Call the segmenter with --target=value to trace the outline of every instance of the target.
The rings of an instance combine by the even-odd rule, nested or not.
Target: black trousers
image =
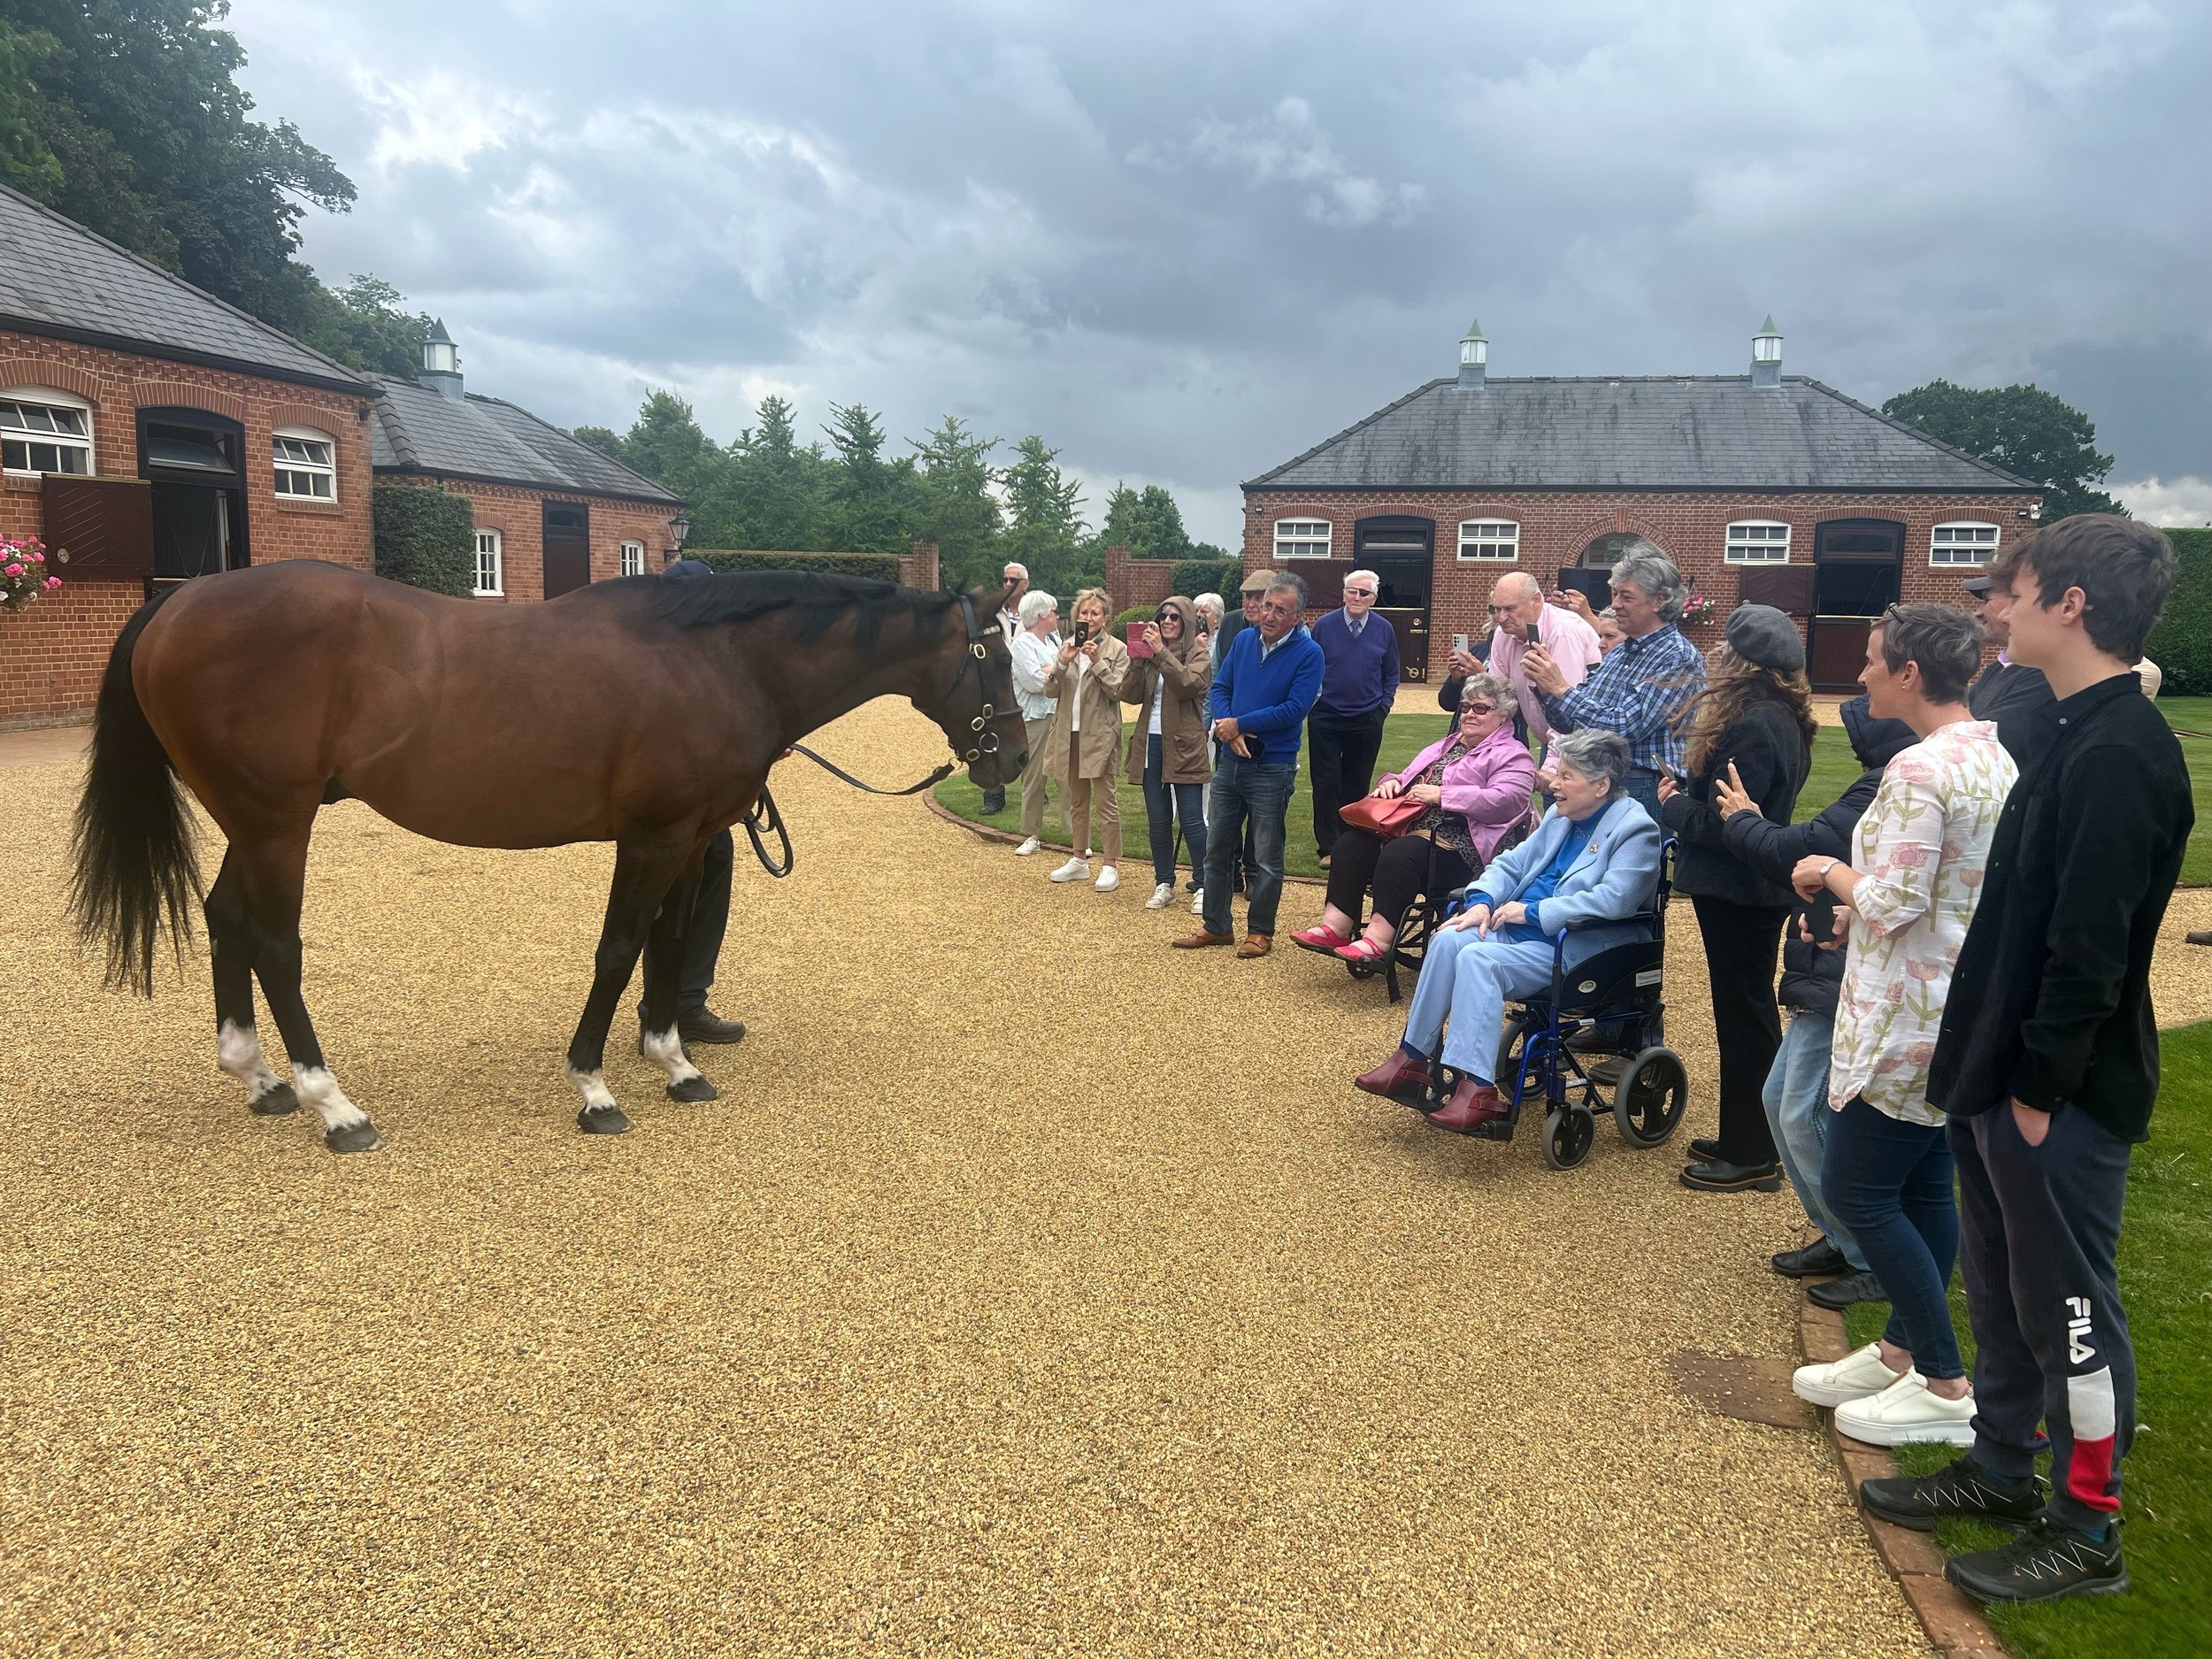
[[[1371,887],[1374,914],[1402,928],[1408,910],[1424,893],[1441,894],[1468,883],[1478,872],[1457,852],[1436,845],[1425,835],[1404,835],[1386,841],[1361,828],[1346,826],[1339,837],[1328,874],[1326,895],[1328,902],[1356,921],[1363,917],[1363,899]]]
[[[1341,830],[1340,807],[1366,795],[1371,789],[1388,709],[1386,705],[1360,714],[1343,714],[1317,706],[1309,717],[1308,733],[1315,839],[1319,853],[1331,856]]]
[[[1782,931],[1789,914],[1786,909],[1744,905],[1707,895],[1692,895],[1707,960],[1720,1064],[1719,1159],[1744,1165],[1769,1165],[1778,1159],[1763,1106],[1763,1087],[1782,1039],[1775,995],[1778,959]]]
[[[734,852],[733,833],[726,829],[710,839],[704,855],[702,877],[684,939],[684,956],[678,1005],[680,1019],[705,1012],[726,929],[732,892]]]

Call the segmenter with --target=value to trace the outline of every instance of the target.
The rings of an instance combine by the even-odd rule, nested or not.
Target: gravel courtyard
[[[1259,964],[1164,948],[1189,916],[1141,910],[1144,879],[1101,898],[922,810],[850,793],[803,762],[779,769],[799,872],[772,884],[743,849],[718,1006],[754,1026],[738,1049],[700,1052],[723,1102],[670,1104],[618,1019],[608,1076],[639,1128],[612,1141],[582,1138],[560,1066],[604,898],[609,849],[484,854],[419,841],[350,802],[325,812],[310,873],[309,998],[340,1079],[384,1133],[379,1154],[335,1158],[307,1115],[257,1121],[215,1065],[204,957],[166,972],[152,1004],[104,993],[60,919],[76,764],[61,757],[0,772],[15,836],[0,915],[14,1027],[0,1050],[0,1654],[164,1655],[981,1652],[1886,1655],[1925,1651],[1815,1434],[1711,1418],[1676,1390],[1672,1354],[1792,1355],[1793,1293],[1763,1266],[1801,1224],[1791,1197],[1698,1198],[1674,1185],[1675,1151],[1632,1152],[1605,1121],[1586,1166],[1553,1174],[1530,1133],[1508,1148],[1449,1139],[1346,1086],[1397,1033],[1380,988],[1289,949]],[[902,782],[936,763],[941,741],[904,706],[879,703],[819,734],[817,746],[871,778]],[[1710,1129],[1712,1064],[1694,928],[1676,929],[1671,1021],[1701,1090],[1686,1133]],[[1317,889],[1292,889],[1284,931],[1318,910]]]

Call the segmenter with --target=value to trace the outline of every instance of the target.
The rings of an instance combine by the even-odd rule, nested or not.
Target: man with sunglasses
[[[1314,622],[1310,634],[1323,652],[1324,673],[1320,694],[1308,719],[1314,837],[1321,863],[1327,864],[1342,827],[1340,814],[1342,805],[1364,796],[1371,788],[1384,729],[1402,675],[1399,648],[1394,626],[1371,612],[1379,593],[1379,577],[1373,571],[1356,570],[1342,579],[1342,606]]]

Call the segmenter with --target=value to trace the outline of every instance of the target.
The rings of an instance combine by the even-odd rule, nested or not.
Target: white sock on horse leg
[[[569,1080],[579,1088],[583,1096],[585,1110],[592,1111],[617,1110],[617,1103],[600,1071],[581,1071],[571,1066],[565,1068]]]
[[[664,1069],[671,1084],[678,1084],[702,1075],[698,1068],[685,1056],[678,1031],[672,1026],[665,1031],[657,1033],[649,1031],[642,1033],[641,1047],[645,1057]]]
[[[247,1087],[250,1102],[258,1100],[283,1082],[265,1060],[255,1026],[224,1020],[219,1028],[218,1050],[219,1067]]]
[[[366,1121],[366,1115],[347,1097],[326,1066],[296,1067],[294,1080],[295,1092],[300,1100],[320,1114],[327,1130],[339,1130]]]

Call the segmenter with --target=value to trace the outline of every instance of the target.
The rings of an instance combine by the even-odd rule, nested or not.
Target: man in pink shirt
[[[1570,611],[1547,603],[1540,585],[1526,572],[1516,571],[1500,576],[1490,596],[1489,613],[1495,627],[1487,659],[1490,672],[1510,682],[1529,733],[1541,745],[1548,745],[1550,733],[1540,700],[1522,667],[1532,634],[1563,674],[1568,687],[1578,684],[1601,657],[1596,629]],[[1449,677],[1438,699],[1448,710],[1456,706],[1456,687],[1466,671],[1455,652]]]

